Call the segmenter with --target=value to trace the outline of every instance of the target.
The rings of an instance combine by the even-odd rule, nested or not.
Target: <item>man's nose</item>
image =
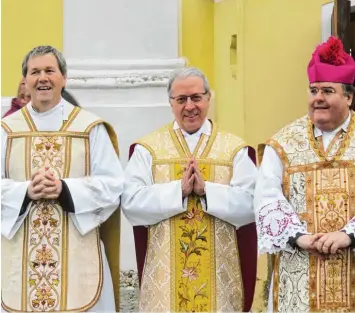
[[[191,110],[195,108],[195,104],[194,103],[189,96],[186,101],[185,109],[187,110]]]
[[[315,102],[324,102],[325,98],[323,93],[322,90],[319,90],[315,96],[314,98]]]
[[[48,76],[47,78],[47,75],[45,71],[41,71],[40,73],[39,80],[47,80]]]

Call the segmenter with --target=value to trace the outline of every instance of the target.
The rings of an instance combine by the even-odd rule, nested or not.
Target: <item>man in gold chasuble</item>
[[[355,312],[355,262],[353,253],[355,225],[355,120],[354,113],[350,108],[354,95],[355,63],[351,56],[345,52],[339,39],[330,36],[328,41],[317,47],[308,66],[309,87],[308,114],[283,128],[264,145],[260,145],[259,155],[262,160],[255,193],[254,205],[256,212],[259,252],[274,254],[273,273],[269,299],[269,310],[276,312]]]
[[[236,237],[236,228],[240,229],[244,226],[254,222],[254,216],[252,203],[257,170],[247,151],[254,153],[240,138],[219,128],[216,123],[207,119],[211,96],[208,81],[202,72],[194,68],[184,68],[173,73],[168,85],[168,93],[175,121],[140,139],[133,147],[134,151],[125,173],[126,181],[122,201],[122,210],[134,227],[138,225],[148,226],[148,243],[135,233],[137,260],[139,265],[143,258],[144,270],[141,278],[139,308],[143,312],[216,312],[235,312],[244,310],[244,299],[248,299],[250,307],[254,290],[256,255],[252,252],[256,242],[255,224],[251,224],[250,236]],[[249,262],[249,281],[253,287],[244,290],[241,253],[244,257],[245,264]],[[242,253],[240,246],[249,245],[250,256]]]
[[[113,281],[117,291],[119,280],[119,213],[118,208],[123,187],[123,171],[119,160],[116,134],[111,126],[93,114],[69,103],[60,97],[66,83],[67,67],[63,55],[51,46],[39,46],[30,51],[23,60],[22,70],[26,85],[31,94],[31,101],[20,110],[2,120],[1,146],[2,164],[1,196],[2,268],[2,311],[20,312],[79,311],[114,312],[118,306],[118,293],[114,292]],[[100,239],[100,234],[105,244]]]

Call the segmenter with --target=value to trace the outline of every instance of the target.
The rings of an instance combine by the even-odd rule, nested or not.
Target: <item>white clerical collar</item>
[[[60,102],[52,108],[50,110],[43,112],[39,112],[34,109],[31,101],[27,104],[27,108],[32,116],[44,117],[47,116],[51,115],[54,113],[61,114],[63,119],[63,120],[67,120],[71,110],[68,107],[68,102],[61,98]]]
[[[212,131],[212,127],[211,123],[207,118],[204,123],[202,125],[200,129],[196,132],[192,134],[187,133],[187,132],[182,129],[181,130],[184,136],[184,137],[193,136],[200,136],[201,134],[205,134],[209,136],[210,136]],[[177,122],[175,121],[174,120],[173,129],[175,130],[180,128]]]
[[[347,132],[348,127],[350,122],[351,116],[351,112],[349,112],[349,114],[347,118],[344,122],[343,124],[342,124],[336,129],[330,132],[324,132],[319,129],[315,127],[314,128],[314,136],[317,137],[322,136],[324,133],[329,134],[335,134],[341,129]]]

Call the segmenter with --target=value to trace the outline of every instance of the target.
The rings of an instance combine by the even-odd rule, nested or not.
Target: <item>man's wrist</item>
[[[299,232],[293,237],[290,237],[288,241],[289,245],[293,248],[294,248],[298,247],[297,242],[298,239],[302,236],[306,235],[306,234]]]
[[[341,232],[343,232],[349,237],[351,242],[350,243],[349,247],[353,247],[351,248],[355,247],[355,238],[354,234],[348,234],[345,230],[341,230]]]

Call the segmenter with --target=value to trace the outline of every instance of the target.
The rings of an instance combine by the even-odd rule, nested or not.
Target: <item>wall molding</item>
[[[157,59],[141,60],[103,59],[67,59],[68,71],[67,89],[106,89],[129,88],[154,87],[166,87],[171,71],[184,67],[187,61],[181,57],[177,59]]]
[[[94,102],[94,103],[87,102],[82,106],[85,108],[95,107],[100,108],[141,108],[162,107],[170,107],[169,103],[168,102],[155,103],[157,102],[147,103],[129,103],[125,104],[119,103],[98,103]],[[4,108],[8,109],[11,105],[11,101],[13,97],[1,97],[1,106],[4,110]]]

